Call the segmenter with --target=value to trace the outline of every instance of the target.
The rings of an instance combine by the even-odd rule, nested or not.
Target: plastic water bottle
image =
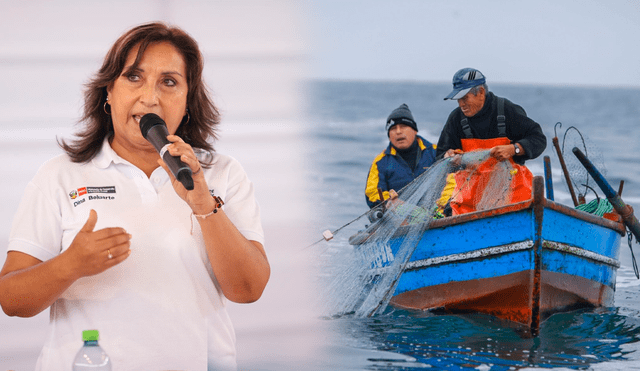
[[[98,344],[99,334],[98,330],[87,330],[83,332],[83,338],[84,344],[77,354],[74,361],[72,370],[75,371],[89,370],[100,371],[111,371],[112,369],[111,363],[108,356]]]

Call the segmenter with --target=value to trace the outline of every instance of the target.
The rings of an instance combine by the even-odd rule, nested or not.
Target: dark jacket
[[[527,117],[526,113],[522,107],[505,99],[506,133],[508,139],[513,143],[519,143],[524,149],[525,154],[512,157],[516,163],[524,164],[525,160],[537,158],[545,149],[547,144],[546,139],[539,124]],[[474,139],[490,139],[498,137],[497,104],[497,97],[491,92],[487,92],[484,107],[474,116],[468,119]],[[437,146],[437,158],[440,159],[448,149],[462,149],[461,139],[465,138],[460,121],[465,117],[458,106],[449,116],[440,136]]]
[[[378,189],[382,189],[384,199],[389,198],[388,191],[392,189],[398,192],[405,186],[431,166],[435,160],[435,146],[431,143],[419,136],[416,136],[420,153],[420,157],[413,171],[405,160],[398,154],[396,149],[391,144],[375,158],[371,166],[367,179],[365,191],[366,201],[369,207],[372,208],[381,202]]]

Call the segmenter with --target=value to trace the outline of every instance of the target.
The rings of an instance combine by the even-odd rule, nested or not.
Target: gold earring
[[[188,108],[186,111],[187,120],[184,124],[186,125],[190,120],[190,116]]]
[[[105,100],[104,106],[103,104],[103,109],[106,114],[109,115],[110,115],[110,112],[107,111],[108,97],[106,102]]]

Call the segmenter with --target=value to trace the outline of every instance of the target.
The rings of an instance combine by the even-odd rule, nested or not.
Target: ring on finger
[[[201,172],[202,168],[202,166],[200,166],[198,170],[195,172],[194,171],[192,175],[196,175]]]
[[[113,257],[113,256],[110,251],[111,250],[107,250],[108,254],[108,259],[112,259]]]

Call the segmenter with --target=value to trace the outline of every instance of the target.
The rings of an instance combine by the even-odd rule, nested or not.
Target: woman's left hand
[[[170,135],[166,137],[172,143],[168,148],[169,153],[173,156],[180,156],[180,160],[184,162],[192,171],[192,176],[194,183],[194,189],[190,191],[185,188],[175,177],[171,172],[161,157],[158,162],[170,176],[175,191],[191,208],[194,214],[207,214],[213,210],[215,202],[209,191],[203,172],[202,167],[195,154],[192,147],[179,137],[175,135]]]
[[[217,281],[226,298],[234,302],[247,303],[255,301],[261,296],[270,276],[270,267],[262,244],[256,241],[250,241],[242,235],[226,215],[223,209],[214,216],[203,218],[196,218],[200,226],[210,264]],[[210,213],[214,210],[215,202],[209,191],[201,166],[191,146],[175,135],[170,135],[166,137],[172,144],[167,147],[170,154],[179,157],[193,172],[194,189],[189,191],[173,176],[164,162],[160,159],[158,163],[165,169],[171,178],[173,187],[176,192],[191,208],[195,215],[205,215]]]

